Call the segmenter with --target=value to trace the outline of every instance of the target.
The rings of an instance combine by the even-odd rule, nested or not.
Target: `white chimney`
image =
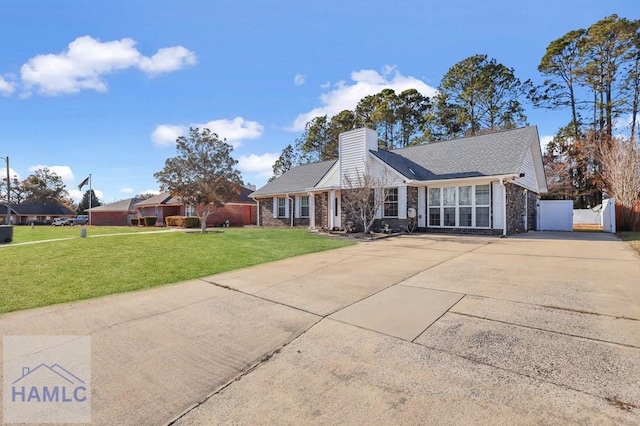
[[[340,183],[344,188],[344,178],[345,174],[355,181],[358,174],[362,175],[367,173],[367,167],[369,151],[378,151],[378,146],[377,133],[373,130],[366,128],[359,128],[339,134]]]

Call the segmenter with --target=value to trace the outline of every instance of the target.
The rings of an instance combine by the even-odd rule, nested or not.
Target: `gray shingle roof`
[[[128,198],[130,199],[121,200],[117,202],[99,206],[88,209],[86,211],[97,212],[127,212],[135,210],[133,205],[142,200],[138,198]]]
[[[75,216],[76,213],[64,206],[57,204],[19,204],[17,205],[11,204],[11,210],[21,216],[33,215],[36,216]]]
[[[528,149],[534,141],[538,141],[537,127],[531,126],[518,129],[498,132],[493,133],[389,151],[382,150],[370,152],[408,178],[418,180],[436,180],[514,174],[519,172]]]
[[[253,193],[251,197],[257,197],[278,194],[301,192],[308,188],[314,187],[320,181],[336,162],[338,160],[331,160],[321,162],[302,165],[294,168],[288,171],[281,176],[267,184]]]

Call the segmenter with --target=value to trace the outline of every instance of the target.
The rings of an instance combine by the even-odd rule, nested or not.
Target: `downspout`
[[[505,237],[507,236],[507,218],[506,197],[506,188],[504,180],[506,178],[502,177],[500,179],[500,184],[502,188],[502,196],[503,218],[503,232],[502,236]]]

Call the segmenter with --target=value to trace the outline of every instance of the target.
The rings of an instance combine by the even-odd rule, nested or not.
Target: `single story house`
[[[143,200],[140,198],[128,198],[130,199],[121,200],[116,202],[87,209],[87,214],[90,215],[90,221],[92,225],[103,226],[127,226],[131,224],[131,219],[137,217],[136,214],[135,204]]]
[[[231,202],[225,203],[224,207],[216,209],[207,219],[207,226],[218,226],[228,221],[230,226],[236,226],[255,225],[257,220],[257,206],[255,201],[249,197],[255,188],[249,187],[242,187],[241,191],[237,199]],[[170,193],[163,193],[153,197],[139,202],[134,205],[136,216],[140,218],[148,216],[156,217],[156,226],[165,226],[165,218],[169,216],[196,216],[192,206],[185,206],[183,202],[177,197],[173,197]]]
[[[385,181],[385,204],[376,213],[376,227],[404,228],[414,212],[418,228],[426,231],[509,235],[535,229],[537,200],[547,189],[538,132],[535,126],[521,128],[393,150],[379,149],[376,131],[362,127],[339,135],[339,159],[297,166],[251,194],[258,204],[258,226],[302,226],[311,228],[342,229],[351,217],[343,207],[342,193],[360,176],[367,175]]]
[[[76,213],[65,206],[57,204],[37,204],[10,204],[11,214],[11,223],[15,225],[38,224],[51,224],[54,218],[76,218]],[[1,215],[6,215],[6,205],[2,205],[3,208],[0,212]]]

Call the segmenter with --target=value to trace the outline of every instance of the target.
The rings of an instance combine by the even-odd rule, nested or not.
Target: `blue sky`
[[[0,40],[0,156],[10,156],[11,174],[23,179],[39,166],[46,166],[62,176],[71,195],[78,201],[77,185],[91,173],[93,188],[104,203],[159,189],[152,173],[161,170],[167,158],[175,155],[174,139],[189,126],[207,126],[234,145],[234,154],[245,182],[262,186],[271,174],[271,166],[284,147],[300,136],[305,122],[314,116],[354,107],[359,99],[388,87],[398,90],[413,87],[431,96],[446,71],[457,62],[474,54],[485,54],[514,69],[518,78],[541,82],[537,66],[549,43],[572,29],[583,28],[613,13],[631,19],[640,18],[640,4],[637,0],[443,1],[412,0],[388,2],[326,0],[322,2],[221,0],[213,1],[118,0],[100,1],[72,0],[1,0],[0,5]],[[537,125],[542,138],[548,137],[567,121],[567,113],[536,110],[527,106],[528,123]]]

